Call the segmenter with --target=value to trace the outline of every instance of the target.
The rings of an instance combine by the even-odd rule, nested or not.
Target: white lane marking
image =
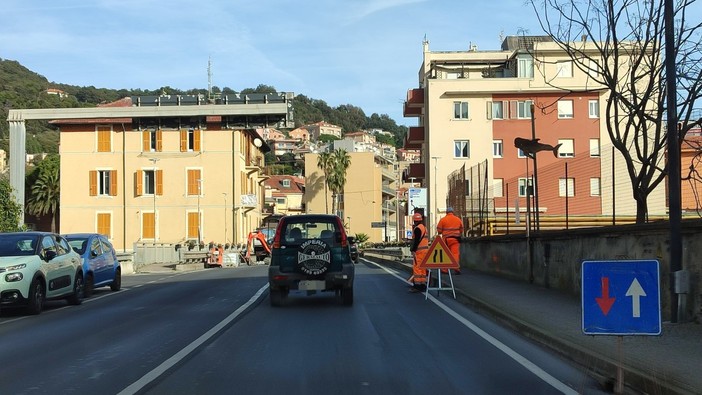
[[[266,283],[251,299],[237,309],[227,317],[195,340],[139,379],[117,394],[120,395],[130,395],[136,393],[163,374],[169,369],[182,360],[215,335],[240,315],[260,297],[262,293],[268,289],[268,283]]]
[[[489,334],[465,318],[460,315],[430,294],[429,299],[435,304],[465,326],[501,351],[551,386],[565,394],[576,395],[579,393],[549,374],[538,366]],[[374,262],[367,261],[382,269],[406,284],[406,280],[394,272]]]

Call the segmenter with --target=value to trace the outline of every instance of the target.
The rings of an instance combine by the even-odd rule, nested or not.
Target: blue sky
[[[297,1],[275,0],[53,0],[3,0],[0,28],[0,58],[15,60],[51,81],[73,85],[117,89],[156,89],[166,85],[180,89],[207,88],[208,57],[212,62],[212,85],[240,90],[262,84],[327,102],[331,106],[350,104],[360,107],[367,114],[387,114],[399,124],[413,126],[417,120],[401,116],[407,90],[418,86],[417,75],[422,58],[422,41],[426,35],[432,50],[467,50],[472,43],[485,50],[499,49],[501,35],[514,35],[525,29],[530,34],[542,34],[532,9],[519,0],[476,2],[464,0],[311,0]]]

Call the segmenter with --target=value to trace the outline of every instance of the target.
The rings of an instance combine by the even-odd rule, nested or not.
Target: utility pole
[[[227,241],[227,218],[228,214],[227,203],[227,193],[223,193],[224,199],[224,242],[226,245]]]
[[[434,208],[433,212],[434,220],[432,223],[432,228],[435,229],[438,222],[438,190],[437,183],[438,179],[437,172],[437,167],[438,159],[442,158],[438,156],[431,157],[435,160],[434,167]]]
[[[156,172],[157,174],[156,164],[159,160],[158,158],[150,158],[149,160],[151,161],[154,167],[153,170],[152,186],[153,200],[153,233],[154,231],[153,240],[155,244],[157,237],[157,232],[156,209],[157,182],[156,177],[157,179]]]
[[[197,179],[198,187],[197,202],[198,224],[198,249],[201,244],[201,218],[200,205],[201,185],[202,181],[201,179]]]

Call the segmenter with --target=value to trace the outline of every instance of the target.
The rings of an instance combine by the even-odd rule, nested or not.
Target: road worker
[[[463,221],[455,215],[453,207],[448,207],[446,210],[446,215],[437,223],[437,234],[441,236],[445,242],[451,254],[458,263],[460,256],[459,246],[461,238],[464,232]],[[455,274],[460,274],[460,264],[459,269],[455,269]],[[449,269],[442,269],[442,273],[447,273]]]
[[[418,268],[428,252],[429,242],[427,230],[423,223],[423,217],[421,213],[415,212],[412,217],[414,222],[412,243],[410,249],[413,254],[413,274],[410,278],[413,284],[409,292],[422,292],[426,290],[427,282],[427,269]]]

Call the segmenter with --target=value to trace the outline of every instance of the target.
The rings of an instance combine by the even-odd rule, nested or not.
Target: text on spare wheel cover
[[[305,242],[300,246],[300,250],[298,253],[298,262],[302,271],[310,275],[316,275],[323,274],[326,270],[329,263],[331,254],[326,243],[319,240],[313,239]]]

